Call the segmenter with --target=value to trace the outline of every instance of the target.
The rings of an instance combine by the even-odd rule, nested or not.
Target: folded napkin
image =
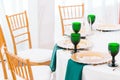
[[[65,80],[82,80],[82,72],[83,68],[86,64],[74,62],[73,60],[69,59],[68,61],[66,73]]]
[[[54,47],[52,54],[52,56],[50,64],[51,71],[54,72],[56,69],[56,54],[58,49],[63,49],[58,46],[57,47],[57,43]]]

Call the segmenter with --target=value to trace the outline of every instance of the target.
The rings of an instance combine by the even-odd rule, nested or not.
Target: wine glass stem
[[[77,50],[77,45],[75,45],[74,47],[74,51],[76,54]]]
[[[115,66],[115,58],[116,57],[112,56],[112,66]]]
[[[90,25],[90,29],[92,32],[92,24],[90,22],[89,27]]]

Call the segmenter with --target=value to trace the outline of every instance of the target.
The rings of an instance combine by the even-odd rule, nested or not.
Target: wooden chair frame
[[[64,24],[64,21],[67,20],[80,19],[84,17],[84,4],[80,4],[82,5],[77,5],[63,6],[58,6],[59,10],[60,17],[62,29],[62,35],[66,34],[65,33],[65,29],[64,28],[65,26],[69,26],[72,24]],[[80,7],[82,10],[81,9],[82,12],[80,15]],[[74,11],[72,10],[74,7]],[[77,10],[78,10],[78,11],[77,12]],[[73,16],[73,14],[74,14],[74,15]]]
[[[3,72],[4,76],[4,79],[8,79],[7,70],[6,69],[5,62],[3,56],[3,54],[1,50],[2,50],[2,47],[6,47],[7,50],[7,48],[4,36],[2,31],[1,24],[0,26],[0,57],[2,65]]]
[[[24,11],[24,12],[12,15],[8,16],[7,14],[6,17],[10,31],[12,38],[12,40],[14,48],[14,54],[17,54],[17,45],[26,41],[28,41],[29,46],[28,44],[29,48],[32,48],[32,46],[30,34],[29,28],[28,19],[26,11]],[[28,30],[26,32],[16,35],[14,35],[14,32],[18,30],[22,29],[25,28]],[[18,42],[17,43],[15,39],[24,35],[27,34],[28,38],[20,41]]]
[[[33,77],[31,66],[29,61],[27,58],[26,60],[21,58],[14,54],[9,53],[6,49],[5,52],[8,60],[8,62],[10,69],[13,79],[13,80],[17,80],[16,74],[17,75],[22,78],[26,80],[34,80]]]
[[[14,50],[14,54],[18,55],[17,54],[18,52],[17,45],[19,44],[27,41],[28,43],[28,48],[31,49],[32,48],[31,37],[30,38],[29,24],[27,15],[26,11],[23,12],[11,15],[8,16],[7,14],[6,17],[8,24],[10,32],[12,39]],[[50,64],[50,60],[43,62],[38,63],[40,62],[31,62],[32,65],[49,65]],[[26,30],[27,31],[20,34],[15,35],[14,32],[16,31],[20,32],[21,31],[17,31],[22,29],[25,28]],[[22,40],[17,42],[16,39],[17,38],[22,37],[20,36],[25,36],[23,35],[27,35],[27,39]]]

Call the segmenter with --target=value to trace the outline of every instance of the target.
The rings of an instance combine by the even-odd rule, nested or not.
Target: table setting
[[[94,65],[95,65],[107,63],[111,61],[111,56],[108,54],[104,54],[104,55],[100,53],[92,51],[90,52],[91,51],[81,52],[81,50],[78,54],[77,51],[77,47],[76,47],[81,40],[80,39],[80,32],[79,34],[77,30],[75,33],[71,33],[71,40],[74,45],[74,52],[73,52],[71,57],[68,61],[67,66],[65,77],[65,80],[82,80],[82,72],[85,65],[91,65],[89,64]],[[113,57],[112,60],[112,66],[114,62],[114,66],[115,65],[114,61],[115,61]],[[77,24],[73,27],[77,27],[76,26],[78,27],[78,22],[75,23]],[[92,27],[91,25],[91,29],[92,31]],[[74,31],[74,28],[73,29]]]
[[[73,22],[72,24],[72,28],[73,32],[71,32],[69,36],[63,36],[55,45],[53,50],[53,54],[54,54],[51,59],[51,63],[50,66],[52,71],[56,73],[56,80],[97,80],[97,79],[97,77],[101,79],[98,80],[107,80],[105,79],[114,80],[119,80],[120,78],[120,74],[119,68],[120,62],[118,62],[119,51],[119,47],[120,39],[116,38],[116,32],[117,34],[119,33],[119,29],[118,27],[114,29],[112,28],[107,29],[107,27],[106,26],[108,25],[104,25],[106,28],[106,29],[98,28],[99,24],[98,26],[93,26],[93,24],[95,21],[96,16],[93,14],[91,14],[87,17],[90,29],[91,32],[95,32],[95,33],[91,35],[87,35],[87,39],[83,39],[81,36],[82,33],[78,32],[81,30],[81,23],[79,22]],[[114,77],[115,75],[115,78],[109,77],[107,77],[113,74]],[[100,76],[97,75],[98,71],[100,74]],[[109,33],[104,33],[104,32],[108,32]],[[99,35],[100,37],[100,38],[98,37]],[[88,74],[89,76],[89,77],[87,76]],[[106,37],[109,36],[108,38]],[[54,66],[54,70],[53,68]],[[102,30],[99,30],[100,29]],[[112,32],[114,33],[111,33]],[[118,35],[117,36],[118,38]],[[93,72],[90,72],[91,71]],[[105,76],[106,75],[108,76]],[[105,77],[102,77],[103,76]]]

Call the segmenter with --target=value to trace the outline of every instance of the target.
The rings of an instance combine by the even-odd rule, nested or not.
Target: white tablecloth
[[[119,68],[114,71],[112,70],[115,68],[108,67],[108,64],[103,64],[105,65],[99,65],[95,66],[91,65],[86,65],[83,70],[82,80],[120,80],[120,68]],[[108,48],[107,47],[109,42],[116,42],[120,43],[120,33],[119,31],[117,32],[96,32],[92,35],[89,38],[88,36],[88,40],[90,40],[93,44],[93,48],[90,50],[95,51],[103,52],[107,53],[108,52]],[[67,67],[68,58],[69,60],[71,56],[70,52],[71,53],[70,51],[60,50],[58,50],[57,53],[57,61],[56,76],[56,80],[64,80],[66,71],[66,65]],[[116,57],[117,65],[118,63],[120,67],[120,51],[119,53]]]

